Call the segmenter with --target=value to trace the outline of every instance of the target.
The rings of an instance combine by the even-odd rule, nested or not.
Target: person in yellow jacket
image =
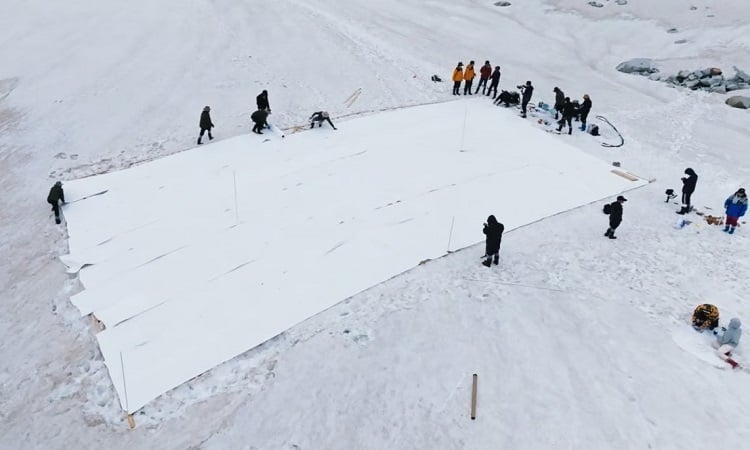
[[[464,90],[464,95],[473,95],[472,90],[473,79],[474,79],[476,75],[474,67],[474,61],[472,60],[468,65],[464,73],[464,79],[465,83]]]
[[[462,62],[459,62],[454,70],[452,78],[454,82],[453,91],[453,95],[460,95],[460,89],[461,83],[464,77],[463,70],[463,66]]]

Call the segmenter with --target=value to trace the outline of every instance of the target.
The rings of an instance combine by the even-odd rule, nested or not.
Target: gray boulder
[[[599,8],[603,7],[604,5],[595,1],[590,1],[587,3],[591,6]]]
[[[734,67],[735,72],[736,70],[736,74],[735,78],[741,81],[748,82],[750,82],[750,74],[747,73],[735,66]]]
[[[629,2],[626,0],[616,0],[616,4],[621,5],[625,5]]]
[[[712,86],[709,90],[710,92],[717,93],[726,93],[727,91],[726,86],[722,84],[716,86]]]
[[[652,60],[645,58],[636,58],[620,63],[615,69],[623,73],[647,75],[658,72],[658,69]]]
[[[750,109],[750,97],[738,96],[734,96],[728,98],[725,103],[730,106],[737,108],[744,109]]]
[[[731,82],[726,84],[726,90],[729,91],[736,90],[739,88],[737,83],[736,83]]]
[[[667,30],[667,33],[673,34],[678,32],[678,29],[676,28],[671,28]]]
[[[507,1],[499,1],[494,3],[495,6],[506,7],[511,5],[511,3]]]
[[[684,83],[685,87],[692,89],[697,89],[700,85],[700,80],[696,80],[698,79],[694,80],[687,81]]]

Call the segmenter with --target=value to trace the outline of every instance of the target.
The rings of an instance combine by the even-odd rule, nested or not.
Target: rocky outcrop
[[[737,90],[750,89],[750,74],[734,66],[735,75],[730,77],[725,75],[720,68],[714,67],[696,70],[681,70],[677,74],[669,75],[660,72],[653,60],[642,58],[638,58],[623,62],[617,66],[617,70],[625,73],[638,74],[646,76],[655,81],[662,81],[677,86],[685,87],[692,90],[702,90],[710,92],[723,93]]]
[[[654,61],[646,58],[636,58],[620,63],[615,69],[624,73],[646,75],[657,73],[659,71]]]

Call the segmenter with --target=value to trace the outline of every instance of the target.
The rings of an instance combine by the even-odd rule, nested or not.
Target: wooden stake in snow
[[[133,416],[129,412],[129,407],[127,391],[125,376],[123,355],[120,351],[121,367],[123,386],[124,395],[126,410],[127,420],[130,427],[132,430],[135,426],[135,422]]]
[[[453,227],[454,229],[455,216],[453,216],[449,233],[449,237],[448,241],[447,250],[448,254],[450,251],[450,246],[452,235]]]
[[[476,415],[477,393],[477,389],[478,375],[473,373],[472,389],[471,404],[471,419],[474,420],[476,419]]]

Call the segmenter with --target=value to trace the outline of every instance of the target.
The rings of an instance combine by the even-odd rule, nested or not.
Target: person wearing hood
[[[267,90],[263,90],[256,98],[257,109],[266,111],[270,113],[271,111],[269,102],[268,98],[268,94]]]
[[[214,126],[211,120],[210,115],[210,106],[205,106],[201,114],[199,123],[200,129],[200,133],[197,142],[198,146],[202,144],[201,140],[205,132],[207,132],[209,140],[213,139],[211,132],[211,130]]]
[[[553,91],[555,94],[555,101],[554,105],[555,113],[555,120],[558,120],[559,113],[562,113],[566,98],[563,92],[557,87],[553,87]]]
[[[560,111],[562,113],[562,117],[558,122],[558,127],[557,131],[561,132],[566,122],[569,128],[568,135],[572,134],[572,119],[576,112],[576,106],[571,102],[569,97],[565,97],[563,105]]]
[[[526,118],[527,116],[527,105],[531,100],[533,93],[533,87],[531,81],[527,81],[525,85],[520,85],[516,87],[521,90],[522,94],[522,100],[521,104],[522,112],[521,117]]]
[[[726,216],[725,228],[722,230],[732,235],[738,225],[738,220],[746,213],[748,205],[748,201],[745,190],[744,188],[740,188],[735,194],[726,199],[724,204]]]
[[[464,95],[473,95],[472,90],[473,79],[475,78],[476,74],[474,67],[474,61],[472,60],[468,65],[465,70],[464,75],[465,86],[464,87]]]
[[[486,236],[486,248],[485,259],[482,264],[489,267],[494,263],[495,265],[499,264],[499,251],[504,230],[504,225],[496,220],[495,215],[490,215],[488,218],[486,223],[484,223],[483,232]]]
[[[588,94],[584,94],[582,103],[579,110],[580,116],[581,125],[580,130],[582,131],[586,131],[587,119],[588,116],[592,107],[592,102]]]
[[[260,109],[251,114],[251,119],[254,123],[252,131],[257,134],[263,134],[261,130],[266,127],[268,127],[267,120],[269,113],[267,110]]]
[[[494,70],[491,76],[491,82],[486,94],[488,97],[491,93],[494,100],[497,95],[497,90],[501,76],[500,66],[495,66]]]
[[[623,209],[622,204],[628,200],[622,196],[618,196],[615,202],[609,203],[607,210],[608,210],[607,214],[609,215],[609,226],[604,235],[605,237],[609,237],[611,239],[618,239],[614,234],[616,229],[622,222]]]
[[[717,340],[713,344],[714,348],[716,348],[718,356],[723,360],[729,363],[733,368],[737,368],[739,364],[731,358],[731,353],[739,344],[742,333],[740,319],[736,318],[731,318],[728,328],[722,327],[721,331],[714,330],[714,334],[717,336]]]
[[[58,181],[52,186],[49,192],[47,200],[52,207],[52,211],[54,211],[55,220],[56,224],[61,224],[60,213],[60,202],[65,205],[64,192],[62,186],[62,182]]]
[[[460,95],[460,91],[461,83],[464,77],[463,70],[463,66],[462,62],[459,62],[453,72],[452,79],[454,83],[453,90],[453,95]]]
[[[684,172],[687,176],[681,178],[683,184],[682,191],[682,206],[681,210],[676,213],[680,214],[686,214],[690,212],[691,206],[691,196],[695,190],[698,177],[694,170],[691,168],[687,168]]]
[[[492,74],[492,67],[489,61],[485,61],[484,65],[480,69],[480,79],[478,85],[476,89],[475,93],[476,95],[481,87],[483,95],[485,95],[487,86],[487,82]]]

